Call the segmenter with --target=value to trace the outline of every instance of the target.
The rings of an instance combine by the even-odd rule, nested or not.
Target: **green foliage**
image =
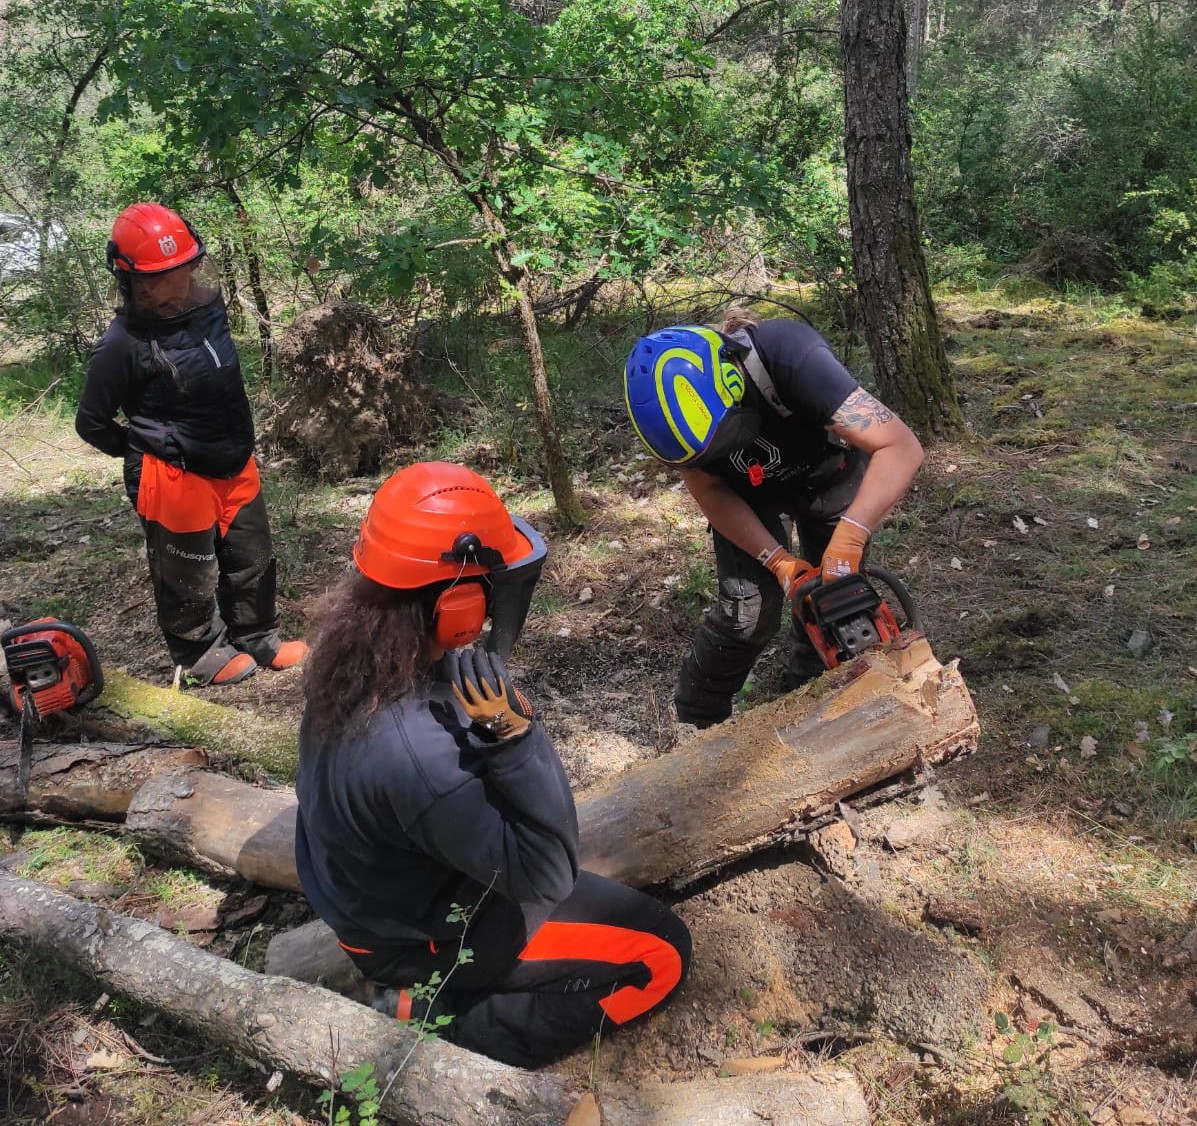
[[[927,51],[917,108],[916,165],[922,187],[923,214],[937,244],[981,241],[998,259],[1023,255],[1051,231],[1071,231],[1109,249],[1119,265],[1144,274],[1155,262],[1188,262],[1197,252],[1197,65],[1192,51],[1193,17],[1183,8],[1130,7],[1117,12],[1078,7],[1057,12],[1053,20],[1031,31],[1014,18],[1004,30],[998,20],[975,23],[958,19],[955,30]]]
[[[334,1092],[326,1088],[318,1097],[318,1104],[326,1108],[328,1126],[351,1126],[356,1122],[357,1126],[376,1126],[379,1121],[379,1087],[374,1075],[374,1064],[365,1062],[339,1076],[338,1089],[349,1095],[355,1105],[351,1107],[347,1102],[337,1103]]]
[[[1022,1115],[1027,1126],[1050,1126],[1062,1102],[1055,1090],[1051,1067],[1051,1053],[1058,1048],[1056,1041],[1057,1026],[1050,1022],[1040,1022],[1032,1034],[1016,1030],[1006,1013],[998,1012],[995,1016],[995,1027],[1003,1042],[1002,1057],[1004,1080],[1001,1095],[1002,1100],[1009,1108]]]

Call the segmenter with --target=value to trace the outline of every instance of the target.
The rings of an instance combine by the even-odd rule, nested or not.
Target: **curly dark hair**
[[[442,584],[407,591],[382,586],[354,570],[328,593],[318,611],[318,621],[305,664],[304,681],[308,718],[314,734],[320,735],[347,726],[351,721],[363,727],[384,703],[413,692],[428,680],[432,668],[427,647],[433,623],[433,609]]]

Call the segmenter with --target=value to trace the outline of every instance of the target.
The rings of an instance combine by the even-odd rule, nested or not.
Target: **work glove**
[[[472,722],[486,729],[504,743],[517,738],[528,732],[533,714],[530,702],[514,685],[501,658],[479,647],[448,651],[444,658],[445,673],[454,695]]]
[[[821,561],[821,573],[824,581],[829,582],[860,571],[864,552],[869,542],[871,532],[866,526],[846,517],[842,517],[836,526]]]
[[[761,562],[774,576],[782,587],[785,594],[788,598],[799,586],[819,570],[805,560],[793,555],[780,546],[776,546]]]

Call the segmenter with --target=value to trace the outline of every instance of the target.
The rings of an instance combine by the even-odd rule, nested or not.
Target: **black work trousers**
[[[734,699],[744,684],[756,660],[777,634],[783,606],[790,607],[774,575],[760,562],[712,530],[717,571],[718,597],[705,613],[681,667],[675,697],[677,720],[704,728],[730,717]],[[769,533],[789,549],[796,528],[800,556],[818,567],[839,517],[854,500],[868,461],[863,456],[851,456],[843,472],[814,496],[794,502],[787,511],[769,507],[754,509]],[[788,691],[818,676],[825,667],[802,629],[789,612],[789,652],[782,684]]]
[[[406,987],[430,982],[438,972],[441,984],[430,1008],[427,996],[416,1001],[415,1017],[447,1015],[452,1019],[437,1032],[443,1039],[508,1064],[531,1069],[570,1053],[606,1027],[621,1025],[658,1007],[677,989],[688,971],[692,944],[686,925],[663,903],[639,891],[583,870],[571,895],[550,912],[524,908],[493,895],[477,907],[460,943],[396,947],[375,952],[353,951],[350,956],[369,979],[386,985]],[[463,947],[471,952],[468,962],[459,956]]]
[[[276,602],[276,564],[265,504],[253,459],[241,474],[230,480],[203,478],[144,455],[135,473],[126,473],[126,485],[143,527],[159,625],[175,664],[211,675],[241,651],[251,654],[259,664],[269,664],[282,644]]]

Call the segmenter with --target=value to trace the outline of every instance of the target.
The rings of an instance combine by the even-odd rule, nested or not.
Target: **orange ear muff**
[[[434,607],[434,634],[436,642],[446,649],[458,648],[472,644],[480,635],[487,616],[487,603],[485,591],[482,585],[476,582],[463,582],[450,587],[440,595]]]

